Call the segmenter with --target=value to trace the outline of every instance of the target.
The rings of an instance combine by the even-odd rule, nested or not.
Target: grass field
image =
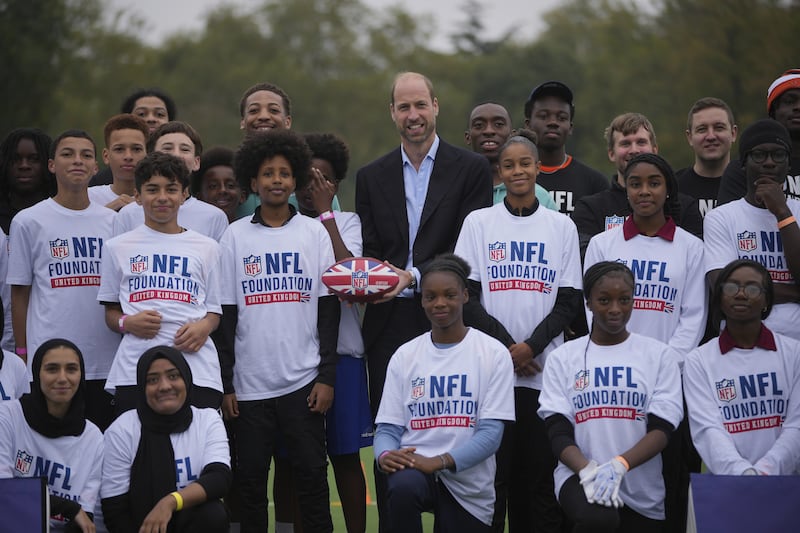
[[[373,448],[369,447],[361,450],[361,459],[367,479],[367,532],[372,533],[378,531],[378,513],[375,503],[373,466]],[[331,513],[335,533],[346,533],[346,529],[340,501],[332,469],[329,465],[328,474],[328,482],[330,491]],[[433,532],[433,516],[426,513],[423,517],[423,524],[426,532]],[[270,518],[269,533],[274,533],[274,512],[272,500],[270,502]],[[272,496],[272,477],[273,471],[271,468],[268,493]],[[238,527],[232,527],[231,533],[238,532]]]

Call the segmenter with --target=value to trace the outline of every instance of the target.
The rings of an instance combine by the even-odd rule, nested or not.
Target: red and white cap
[[[770,112],[773,102],[785,92],[791,89],[796,89],[800,88],[800,69],[790,69],[785,72],[771,84],[768,90],[767,101],[767,111]]]

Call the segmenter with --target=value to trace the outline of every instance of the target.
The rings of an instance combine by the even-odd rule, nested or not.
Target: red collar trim
[[[667,216],[665,224],[659,229],[655,236],[671,242],[673,241],[676,230],[676,225],[674,221],[671,217]],[[629,215],[623,223],[623,234],[625,241],[629,240],[638,235],[643,234],[636,225],[633,219],[633,215]]]
[[[777,349],[773,333],[762,323],[758,338],[753,348],[760,348],[771,351],[777,351]],[[720,352],[724,355],[736,347],[743,348],[736,345],[726,326],[726,328],[720,335],[718,339]]]
[[[545,173],[550,174],[567,167],[570,165],[573,159],[571,155],[567,155],[564,161],[560,165],[552,166],[543,166],[545,165],[540,166],[540,171]]]

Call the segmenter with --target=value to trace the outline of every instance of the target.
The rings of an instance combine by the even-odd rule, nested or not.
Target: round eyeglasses
[[[782,163],[786,161],[788,157],[788,152],[784,149],[777,149],[772,151],[762,150],[750,150],[749,155],[753,162],[758,163],[764,163],[768,155],[774,163]]]
[[[737,295],[741,289],[744,293],[749,298],[756,298],[765,292],[765,289],[759,285],[753,284],[740,285],[733,282],[727,282],[722,285],[722,293],[727,296],[731,297]]]

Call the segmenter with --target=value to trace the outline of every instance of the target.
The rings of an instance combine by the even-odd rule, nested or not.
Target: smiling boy
[[[87,192],[88,182],[97,169],[95,143],[85,131],[69,130],[60,135],[52,145],[48,168],[56,177],[58,188],[56,195],[18,213],[11,222],[7,282],[11,287],[13,327],[17,354],[25,361],[45,340],[56,337],[73,339],[84,355],[87,386],[87,417],[103,429],[110,423],[112,414],[112,398],[104,392],[103,386],[111,365],[112,356],[119,343],[119,337],[97,326],[104,318],[95,301],[100,283],[100,261],[104,242],[111,238],[114,212],[100,205],[91,203]]]
[[[219,244],[212,239],[178,224],[178,215],[189,183],[188,170],[181,159],[155,151],[143,159],[136,169],[136,200],[144,212],[145,224],[108,241],[102,264],[102,283],[97,298],[105,307],[105,322],[109,329],[124,335],[108,377],[106,388],[115,392],[117,414],[135,407],[138,396],[136,384],[136,365],[140,355],[154,345],[171,345],[184,353],[193,375],[192,406],[218,408],[222,399],[222,387],[219,362],[216,349],[208,335],[218,327],[221,311],[218,293]]]

